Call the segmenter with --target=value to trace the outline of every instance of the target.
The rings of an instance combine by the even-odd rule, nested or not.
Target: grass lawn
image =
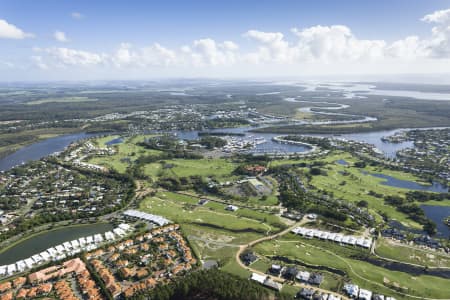
[[[222,270],[229,273],[239,276],[243,278],[248,279],[251,275],[253,273],[246,269],[244,269],[236,262],[234,258],[232,259],[231,259],[220,269]]]
[[[410,190],[401,188],[393,187],[382,184],[385,180],[381,178],[374,177],[369,174],[363,174],[362,171],[372,173],[384,174],[402,180],[413,181],[422,184],[426,184],[421,179],[414,175],[409,173],[387,169],[380,166],[367,166],[362,169],[351,166],[359,160],[347,152],[335,151],[325,157],[318,160],[328,163],[323,168],[327,171],[327,176],[314,176],[311,182],[315,187],[332,192],[335,197],[344,199],[348,201],[355,202],[362,200],[366,200],[369,204],[369,210],[375,216],[377,221],[381,221],[381,217],[377,212],[384,212],[388,214],[390,218],[395,219],[407,226],[414,228],[422,228],[422,226],[413,220],[409,219],[406,215],[398,211],[393,207],[389,205],[385,205],[383,199],[374,197],[368,194],[370,190],[385,195],[403,195]],[[424,204],[433,205],[450,206],[450,199],[442,201],[432,201],[417,203],[419,205]],[[290,163],[311,162],[308,160],[303,160],[280,160],[274,161],[270,164],[277,165],[281,165],[284,163]],[[344,167],[336,162],[341,159],[346,161],[350,165]],[[348,174],[343,174],[344,170]]]
[[[444,287],[450,286],[450,281],[442,278],[424,275],[415,277],[406,273],[393,271],[378,267],[363,261],[349,258],[349,254],[353,253],[344,247],[341,250],[330,245],[325,248],[311,244],[314,240],[309,240],[298,238],[298,241],[294,241],[289,239],[269,241],[256,245],[255,249],[258,254],[271,255],[279,255],[300,260],[309,264],[326,266],[331,267],[345,271],[353,282],[371,291],[394,296],[398,299],[409,299],[405,296],[401,296],[391,289],[384,285],[385,281],[392,285],[397,284],[404,289],[404,293],[415,295],[421,297],[440,298],[444,298],[448,297],[448,292]]]
[[[378,238],[376,245],[375,253],[386,258],[394,259],[399,261],[411,263],[425,266],[430,267],[445,267],[450,268],[450,255],[442,254],[434,251],[422,249],[418,249],[417,247],[410,247],[407,245],[401,245],[390,240],[382,238]]]
[[[418,180],[410,174],[372,167],[368,167],[361,169],[349,166],[345,166],[332,162],[323,167],[327,171],[327,176],[320,175],[312,177],[311,184],[317,188],[333,192],[334,197],[344,199],[348,201],[355,202],[362,200],[366,200],[369,204],[370,211],[376,215],[379,211],[387,213],[393,219],[395,219],[407,226],[415,228],[421,228],[421,225],[410,219],[404,214],[398,211],[393,207],[389,205],[385,205],[383,199],[377,198],[368,194],[370,190],[385,195],[402,195],[409,190],[383,185],[381,183],[383,179],[364,174],[361,171],[381,173],[401,179],[408,180]],[[343,158],[348,162],[348,157]]]
[[[234,216],[255,220],[261,223],[265,223],[270,226],[274,230],[280,230],[285,228],[286,226],[279,217],[275,215],[246,208],[241,208],[234,212],[229,212],[225,211],[225,204],[219,203],[213,201],[209,201],[208,203],[195,209],[198,210],[207,209],[214,212],[221,213],[226,212]],[[158,192],[155,196],[161,199],[168,199],[174,201],[176,201],[181,204],[185,204],[198,205],[199,198],[166,191],[163,192]]]
[[[263,234],[272,229],[272,227],[259,221],[253,219],[243,218],[231,212],[227,212],[222,207],[222,211],[217,211],[213,209],[205,207],[197,207],[190,203],[170,199],[170,197],[162,198],[156,196],[147,198],[141,202],[140,207],[141,210],[163,216],[175,222],[182,224],[184,223],[200,225],[206,228],[217,228],[236,233]]]
[[[324,276],[324,280],[320,286],[322,288],[333,291],[338,292],[342,286],[343,280],[342,276],[325,271],[317,269],[309,268],[302,266],[297,266],[299,270],[306,271],[313,273],[319,273]],[[261,256],[258,260],[251,265],[251,267],[260,271],[266,273],[272,264],[278,264],[286,267],[286,263],[279,261],[273,260],[267,257]]]
[[[117,144],[113,146],[116,150],[116,154],[109,156],[94,157],[89,160],[89,162],[95,164],[107,167],[108,168],[112,168],[121,173],[125,173],[127,168],[129,164],[126,160],[134,161],[142,155],[157,155],[161,153],[160,151],[150,149],[146,149],[136,144],[144,140],[147,136],[141,135],[143,136],[139,136],[129,137],[124,139],[123,143]],[[110,136],[102,137],[95,140],[95,141],[100,147],[104,147],[107,142],[118,137],[117,135],[112,135]]]
[[[238,177],[231,174],[238,165],[227,159],[218,158],[212,159],[175,159],[166,161],[167,164],[172,164],[173,168],[166,170],[166,172],[171,172],[179,177],[186,177],[190,176],[197,175],[204,177],[213,177],[220,181],[231,181]]]
[[[229,212],[224,210],[224,205],[210,201],[210,202],[203,206],[197,206],[198,198],[178,194],[164,191],[165,192],[158,192],[154,197],[150,197],[143,200],[140,205],[140,210],[164,216],[173,221],[179,223],[195,251],[199,255],[202,260],[215,260],[221,262],[224,271],[246,278],[250,276],[250,272],[240,267],[235,261],[234,257],[239,245],[244,244],[263,236],[269,230],[280,230],[272,224],[277,224],[281,221],[276,216],[245,209],[240,209],[235,212]],[[261,220],[266,220],[267,223],[262,223]]]

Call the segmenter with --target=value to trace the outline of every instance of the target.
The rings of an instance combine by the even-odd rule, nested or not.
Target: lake
[[[393,187],[403,188],[405,189],[425,191],[431,192],[444,193],[448,192],[448,188],[438,182],[434,182],[430,185],[425,185],[412,181],[398,179],[394,177],[388,175],[376,173],[369,173],[369,175],[379,178],[385,179],[381,184]]]
[[[232,128],[214,129],[206,131],[208,132],[218,132],[237,133],[241,133],[245,134],[245,138],[249,139],[254,138],[263,138],[267,141],[265,143],[257,144],[255,148],[249,152],[256,153],[286,154],[299,153],[306,152],[311,150],[311,148],[307,146],[288,144],[284,144],[278,143],[273,141],[272,139],[280,134],[260,133],[253,133],[248,131],[255,128],[249,127],[239,127],[237,128]],[[188,140],[198,139],[198,131],[174,131],[178,138]]]
[[[0,253],[0,265],[5,265],[10,264],[22,259],[25,259],[35,254],[37,254],[49,248],[60,244],[64,242],[99,233],[103,233],[113,229],[113,225],[104,223],[102,224],[93,224],[78,226],[66,227],[42,233],[25,240],[8,249],[4,252]]]
[[[450,227],[444,224],[443,221],[446,218],[450,216],[450,207],[446,206],[426,205],[421,205],[421,208],[424,210],[426,217],[433,221],[437,226],[437,232],[436,236],[439,237],[450,237]]]
[[[38,160],[51,154],[64,150],[65,147],[76,141],[98,135],[98,134],[77,133],[75,134],[69,134],[47,139],[21,148],[15,152],[5,157],[0,159],[0,171],[6,171],[18,165],[34,160]]]
[[[390,158],[395,158],[398,151],[408,148],[414,147],[414,143],[411,141],[407,141],[399,143],[395,143],[383,142],[382,139],[383,137],[392,135],[400,131],[411,130],[409,129],[398,129],[394,130],[384,130],[371,132],[359,133],[340,134],[339,136],[328,134],[310,134],[310,136],[315,136],[328,137],[341,139],[352,140],[372,144],[378,149],[382,151],[385,157]]]

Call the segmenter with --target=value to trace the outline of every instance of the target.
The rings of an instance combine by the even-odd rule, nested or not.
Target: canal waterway
[[[65,227],[45,232],[31,237],[0,253],[0,265],[7,265],[39,253],[49,248],[60,244],[64,242],[69,241],[83,237],[105,232],[113,229],[112,224],[103,223],[101,224],[93,224]]]

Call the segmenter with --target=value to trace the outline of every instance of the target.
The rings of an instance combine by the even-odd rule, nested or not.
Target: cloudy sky
[[[357,0],[337,1],[233,0],[221,1],[201,0],[129,1],[63,0],[0,0],[0,81],[27,80],[133,79],[179,77],[303,77],[314,76],[420,74],[450,73],[450,0]]]

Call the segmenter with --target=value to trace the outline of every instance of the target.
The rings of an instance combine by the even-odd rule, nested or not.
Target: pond
[[[115,145],[123,143],[124,139],[122,137],[119,137],[115,138],[105,143],[108,146]]]
[[[0,265],[5,265],[13,263],[22,259],[25,259],[35,254],[37,254],[49,248],[60,244],[64,242],[99,233],[103,233],[113,229],[112,224],[103,223],[101,224],[93,224],[60,228],[36,235],[17,244],[3,252],[0,253]]]
[[[426,217],[433,221],[437,226],[437,232],[436,236],[439,237],[450,237],[450,227],[443,223],[444,219],[450,216],[450,207],[446,206],[426,205],[421,205],[421,207],[424,211]]]
[[[448,192],[448,188],[438,182],[434,182],[430,185],[420,184],[416,182],[412,181],[398,179],[394,177],[388,175],[376,173],[369,173],[371,176],[379,178],[385,179],[381,184],[393,187],[403,188],[405,189],[425,191],[431,192],[444,193]]]
[[[0,159],[0,171],[6,171],[18,165],[34,160],[38,160],[49,155],[62,150],[73,142],[83,139],[98,135],[98,134],[77,133],[75,134],[69,134],[47,139],[21,148],[15,152]]]
[[[336,161],[337,164],[345,166],[348,166],[349,164],[346,160],[342,159],[340,159]]]

